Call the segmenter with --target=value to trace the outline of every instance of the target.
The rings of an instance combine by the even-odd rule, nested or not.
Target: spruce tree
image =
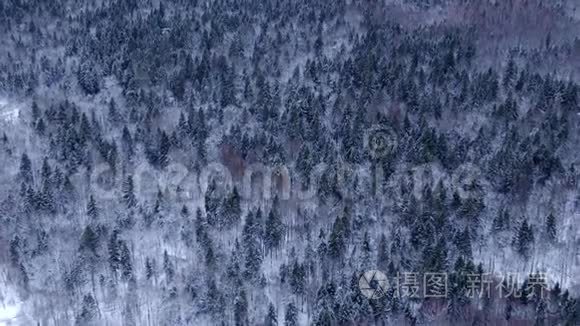
[[[219,226],[220,222],[218,214],[218,210],[220,206],[220,202],[221,200],[219,192],[217,188],[217,184],[215,179],[212,179],[208,187],[204,196],[205,211],[206,213],[208,224],[215,227]]]
[[[236,186],[233,190],[226,198],[225,196],[222,206],[222,211],[221,216],[222,214],[223,223],[225,227],[230,227],[235,225],[239,223],[241,216],[241,199]]]
[[[98,316],[98,307],[96,302],[91,294],[88,294],[83,297],[82,306],[80,314],[76,317],[75,325],[80,326],[91,325],[97,320]]]
[[[137,200],[135,196],[134,184],[132,175],[128,175],[124,181],[122,187],[122,195],[123,201],[128,209],[131,209],[135,207],[137,203]]]
[[[378,251],[377,258],[377,268],[383,272],[387,270],[387,268],[389,261],[389,249],[385,234],[381,234],[377,250]]]
[[[285,227],[282,221],[278,206],[278,199],[276,196],[274,199],[273,207],[268,215],[265,226],[264,235],[264,243],[267,250],[271,252],[278,248],[281,244],[282,239],[285,231]]]
[[[519,254],[526,259],[529,259],[531,255],[531,251],[534,244],[534,234],[532,229],[529,225],[526,218],[524,219],[520,227],[517,231],[516,236],[514,240],[516,249]]]
[[[341,217],[337,217],[333,225],[332,231],[329,238],[328,244],[330,257],[338,260],[342,258],[346,250],[346,245],[345,228],[342,221]]]
[[[174,275],[174,270],[173,265],[166,250],[164,250],[163,257],[163,268],[167,283],[172,282]]]
[[[290,302],[286,307],[286,309],[284,321],[284,326],[298,326],[298,310],[294,303]]]
[[[88,258],[89,257],[98,257],[99,239],[97,235],[90,226],[86,226],[82,234],[80,241],[79,251],[86,254]]]
[[[93,196],[91,195],[89,198],[89,203],[88,201],[86,212],[87,210],[87,216],[93,220],[95,220],[97,219],[99,215],[99,211]]]
[[[121,263],[119,240],[119,230],[115,229],[111,234],[108,243],[108,260],[109,266],[114,276],[119,271]]]
[[[52,192],[53,186],[52,173],[53,173],[49,163],[48,164],[48,159],[46,156],[43,160],[43,162],[41,170],[41,175],[42,189],[48,191]]]
[[[267,314],[264,321],[264,326],[277,326],[278,324],[278,320],[277,322],[278,316],[277,318],[277,313],[276,309],[272,303],[269,304],[269,305]]]
[[[108,110],[108,118],[110,122],[113,126],[116,126],[121,120],[120,114],[118,111],[116,103],[112,98],[109,103]]]
[[[17,234],[10,242],[9,249],[9,253],[10,261],[13,267],[19,266],[20,262],[20,257],[21,243],[20,238]]]
[[[125,241],[121,241],[119,245],[120,247],[120,256],[121,274],[123,279],[127,281],[131,279],[133,276],[133,267],[131,254],[129,249]]]
[[[242,287],[238,293],[234,300],[234,324],[237,326],[249,326],[248,305],[246,293]]]
[[[260,239],[260,233],[259,224],[256,223],[253,212],[249,212],[246,219],[242,232],[242,245],[244,253],[244,275],[246,279],[255,281],[259,274],[262,262],[262,253]]]
[[[131,135],[131,133],[127,127],[128,126],[124,126],[122,131],[121,142],[122,150],[125,154],[128,160],[132,160],[134,153],[134,148],[133,139]]]
[[[553,213],[550,213],[547,218],[546,221],[546,233],[549,243],[553,243],[557,241],[557,232],[556,219]]]
[[[26,153],[23,153],[21,157],[19,172],[19,176],[24,183],[28,184],[32,184],[33,182],[32,164],[31,161]]]
[[[294,261],[291,267],[290,272],[289,283],[293,293],[299,296],[303,295],[305,290],[306,280],[306,271],[304,265],[299,263],[298,261]]]
[[[208,313],[214,317],[221,317],[221,315],[225,309],[225,300],[223,295],[221,291],[217,288],[215,280],[211,279],[207,283],[207,290],[204,296],[202,304],[202,310]]]
[[[167,134],[163,131],[160,134],[159,146],[158,151],[158,159],[157,163],[159,168],[163,169],[167,167],[169,163],[169,152],[171,148],[171,143],[169,138]]]
[[[153,277],[154,277],[156,272],[155,267],[155,261],[148,257],[146,257],[145,266],[145,275],[147,280],[149,280]]]

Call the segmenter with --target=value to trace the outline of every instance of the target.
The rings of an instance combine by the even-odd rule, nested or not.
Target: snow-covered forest
[[[139,0],[1,0],[0,9],[0,325],[240,325],[580,325],[580,3],[572,0]]]

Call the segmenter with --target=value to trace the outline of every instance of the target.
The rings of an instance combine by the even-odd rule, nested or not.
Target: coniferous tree
[[[20,238],[17,234],[10,242],[9,251],[10,261],[13,267],[19,266],[20,262],[20,253],[21,247]]]
[[[46,131],[46,124],[43,118],[39,118],[35,125],[35,130],[38,134],[40,136],[44,136]]]
[[[169,152],[171,147],[171,143],[169,138],[167,134],[163,131],[160,135],[159,146],[157,157],[157,162],[158,166],[162,169],[166,167],[169,163]]]
[[[509,229],[510,225],[510,219],[509,212],[506,210],[502,209],[494,219],[492,225],[494,231],[497,232],[505,231],[505,230]]]
[[[36,101],[33,101],[31,107],[31,113],[32,121],[33,123],[37,121],[41,116],[41,111]]]
[[[248,304],[245,290],[242,288],[237,295],[234,300],[234,322],[236,326],[249,326],[248,308]]]
[[[121,117],[119,112],[118,111],[116,103],[112,98],[109,103],[108,110],[108,118],[110,122],[113,125],[117,125],[120,121],[121,123]]]
[[[217,288],[216,283],[212,278],[207,283],[207,290],[204,296],[202,304],[202,310],[206,312],[215,317],[219,317],[223,312],[225,308],[225,300],[221,291]]]
[[[132,160],[134,153],[134,144],[133,139],[131,135],[131,133],[127,127],[128,126],[124,126],[123,131],[122,129],[121,144],[123,153],[125,153],[128,160]]]
[[[284,325],[287,326],[297,326],[298,324],[298,310],[292,301],[286,307],[286,309],[284,321]]]
[[[19,172],[19,176],[24,183],[28,184],[32,184],[33,181],[32,164],[27,154],[23,153],[21,157]]]
[[[221,198],[220,197],[219,191],[217,188],[217,184],[215,179],[212,179],[206,191],[204,198],[205,210],[207,218],[208,224],[212,226],[216,227],[220,225],[220,220],[218,216]]]
[[[111,234],[108,243],[108,260],[109,266],[111,270],[114,275],[118,272],[121,266],[121,256],[119,242],[119,230],[115,229]]]
[[[256,223],[253,212],[249,212],[246,219],[242,232],[242,246],[244,250],[244,276],[249,280],[256,280],[259,274],[262,262],[262,253],[260,239],[260,233],[259,224]]]
[[[167,282],[172,282],[174,275],[174,270],[173,265],[166,250],[165,250],[163,254],[163,271],[164,271]]]
[[[293,293],[299,296],[303,295],[305,290],[306,282],[306,271],[304,265],[299,263],[298,261],[294,261],[290,269],[289,283]]]
[[[98,257],[99,239],[97,235],[90,226],[86,226],[82,234],[80,241],[79,251],[93,257]]]
[[[98,307],[96,302],[91,294],[88,294],[83,297],[82,303],[82,307],[80,313],[76,318],[75,325],[81,326],[88,325],[93,325],[96,321],[98,317]]]
[[[123,183],[122,191],[122,195],[123,201],[128,209],[134,208],[137,204],[137,200],[135,196],[134,184],[132,175],[128,175],[130,176],[127,176]]]
[[[201,244],[203,248],[207,247],[209,243],[209,237],[207,229],[207,221],[204,217],[202,211],[201,213],[201,209],[198,208],[196,212],[196,219],[195,224],[196,224],[195,228],[196,240]]]
[[[279,204],[277,196],[274,200],[273,207],[268,215],[265,226],[264,233],[264,243],[267,250],[271,252],[278,248],[281,244],[282,239],[285,231],[285,227],[282,221],[278,206]]]
[[[369,269],[375,266],[371,261],[371,257],[373,253],[373,249],[371,247],[369,236],[367,231],[364,232],[361,250],[361,267],[365,270]]]
[[[557,234],[556,219],[554,215],[555,214],[550,213],[547,218],[546,221],[546,233],[548,240],[552,243],[553,243],[558,240],[557,239]]]
[[[472,257],[472,244],[471,246],[472,241],[469,229],[469,227],[466,227],[463,231],[457,234],[456,243],[458,249],[460,254],[465,258],[467,259],[471,259]]]
[[[87,216],[91,218],[92,220],[96,220],[97,219],[99,215],[99,211],[93,196],[91,195],[89,198],[89,203],[88,201],[86,212],[87,210]]]
[[[44,230],[40,230],[37,234],[37,246],[33,254],[36,255],[41,255],[45,254],[48,250],[49,246],[48,241],[48,235],[46,231]]]
[[[222,213],[221,213],[223,221],[223,226],[228,227],[234,226],[239,223],[241,216],[241,199],[236,186],[233,190],[226,198],[225,196],[222,206]]]
[[[337,217],[333,225],[332,231],[329,238],[328,244],[330,257],[337,259],[341,259],[345,253],[346,247],[346,242],[345,227],[342,221],[343,221],[341,217]]]
[[[149,280],[154,277],[155,277],[156,272],[155,267],[155,263],[151,258],[147,257],[146,256],[145,267],[145,275],[147,280]]]
[[[95,288],[95,280],[94,278],[97,271],[97,266],[100,258],[99,251],[100,244],[98,235],[96,234],[90,226],[86,226],[81,236],[79,249],[81,268],[89,273],[91,278],[92,287]]]
[[[526,218],[524,219],[521,225],[517,231],[516,236],[514,240],[516,250],[523,258],[530,259],[532,247],[534,243],[534,233],[531,227],[528,223]]]
[[[264,326],[277,326],[278,324],[278,317],[276,309],[272,303],[270,303],[268,307],[268,311],[264,321]]]
[[[41,169],[41,176],[42,188],[44,191],[51,192],[53,188],[52,171],[47,157],[43,158],[43,163]]]
[[[121,275],[124,280],[130,280],[133,276],[133,270],[132,259],[130,251],[125,241],[121,241],[119,245],[120,247],[120,255]]]
[[[84,92],[89,95],[93,95],[99,93],[101,88],[100,73],[94,67],[96,66],[94,62],[84,61],[80,66],[78,70],[77,77],[78,82]]]

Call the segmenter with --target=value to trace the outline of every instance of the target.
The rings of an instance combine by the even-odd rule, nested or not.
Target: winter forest
[[[580,2],[568,0],[0,0],[0,325],[48,326],[313,325],[553,325],[580,326]]]

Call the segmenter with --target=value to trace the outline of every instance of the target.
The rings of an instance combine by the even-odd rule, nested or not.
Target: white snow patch
[[[19,118],[21,109],[20,105],[12,103],[8,100],[3,98],[0,98],[0,120],[5,122],[8,123],[13,124],[17,122]]]
[[[5,305],[1,307],[0,308],[0,326],[10,325],[15,319],[20,311],[20,305],[18,304],[15,304],[11,305]]]
[[[20,316],[22,304],[18,297],[17,293],[10,285],[7,279],[6,272],[4,271],[0,271],[0,326],[19,325],[17,318]]]

